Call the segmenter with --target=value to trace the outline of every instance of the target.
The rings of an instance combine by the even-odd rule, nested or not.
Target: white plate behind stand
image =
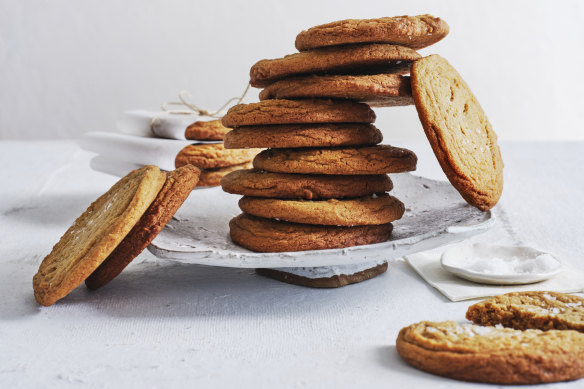
[[[444,269],[464,279],[478,283],[502,285],[513,285],[528,284],[542,281],[550,278],[556,275],[562,271],[562,263],[556,258],[550,255],[550,260],[555,261],[555,265],[546,271],[533,271],[531,272],[498,274],[468,269],[472,264],[473,258],[479,256],[483,258],[493,258],[493,260],[509,260],[513,259],[515,262],[532,260],[539,256],[547,253],[528,246],[507,246],[493,245],[482,243],[476,243],[471,245],[467,244],[450,248],[444,252],[441,258],[441,264]]]
[[[482,212],[465,203],[458,193],[449,183],[427,179],[409,174],[396,174],[391,176],[394,183],[392,194],[404,202],[406,206],[406,212],[403,218],[395,222],[392,238],[388,242],[347,248],[280,253],[256,253],[234,244],[229,237],[229,220],[241,212],[237,205],[240,196],[224,193],[220,187],[193,192],[185,204],[151,244],[148,249],[158,257],[176,260],[181,262],[217,266],[250,268],[307,267],[345,265],[391,259],[457,242],[486,231],[494,224],[494,216],[489,212]]]

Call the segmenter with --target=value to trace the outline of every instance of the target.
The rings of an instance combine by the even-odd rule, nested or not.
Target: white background
[[[250,66],[260,59],[279,57],[295,51],[293,43],[297,33],[311,26],[344,18],[367,18],[408,14],[430,13],[445,19],[450,25],[450,34],[442,42],[423,50],[421,54],[440,53],[458,69],[474,91],[502,140],[584,140],[582,125],[584,118],[584,2],[572,1],[380,1],[221,1],[75,1],[71,0],[33,1],[0,0],[0,139],[48,139],[76,137],[87,131],[112,130],[121,111],[136,108],[157,109],[162,102],[173,100],[180,90],[187,89],[194,95],[193,102],[213,110],[230,97],[239,95],[246,85]],[[424,138],[414,107],[378,110],[377,126],[385,132],[385,144],[395,140]],[[257,90],[253,90],[246,101],[257,100]]]

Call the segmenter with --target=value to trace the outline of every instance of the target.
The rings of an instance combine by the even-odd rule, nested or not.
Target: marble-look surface
[[[420,320],[463,320],[468,303],[452,303],[429,286],[402,260],[392,261],[386,274],[366,282],[339,289],[317,290],[289,285],[258,276],[251,270],[184,265],[160,259],[145,251],[120,277],[102,290],[93,293],[82,287],[50,308],[39,307],[32,296],[32,278],[41,260],[75,218],[96,198],[114,183],[117,178],[89,170],[90,154],[79,149],[74,142],[0,142],[0,243],[0,388],[99,387],[351,387],[448,388],[471,385],[421,373],[402,362],[395,350],[395,339],[401,327]],[[584,165],[584,143],[562,144],[526,143],[502,145],[505,164],[505,190],[501,202],[494,210],[500,224],[475,240],[508,243],[533,243],[580,269],[584,269],[584,212],[581,205],[584,181],[580,167]],[[401,144],[414,150],[419,155],[419,174],[439,179],[442,175],[427,144]],[[580,388],[582,380],[553,386]]]

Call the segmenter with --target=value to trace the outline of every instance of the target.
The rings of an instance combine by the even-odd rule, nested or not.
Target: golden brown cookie
[[[166,180],[166,175],[155,166],[146,166],[131,172],[90,205],[88,209],[83,213],[65,233],[53,248],[50,254],[45,257],[33,279],[34,296],[38,303],[45,306],[51,305],[68,294],[85,280],[111,253],[139,220],[155,198]]]
[[[269,197],[285,199],[305,199],[309,200],[352,197],[357,197],[390,191],[393,187],[392,181],[386,174],[378,175],[347,176],[339,175],[319,175],[274,173],[253,169],[248,170],[240,170],[229,174],[221,180],[222,189],[229,193],[259,197]]]
[[[190,164],[202,169],[209,169],[225,167],[246,163],[252,160],[256,154],[261,150],[257,149],[225,149],[223,143],[217,143],[213,144],[195,144],[187,146],[178,153],[175,159],[175,168]]]
[[[209,169],[205,169],[201,171],[201,175],[199,181],[198,187],[204,187],[219,186],[223,177],[232,172],[237,171],[244,169],[249,169],[253,167],[252,161],[241,164],[234,165],[222,168]]]
[[[230,127],[282,124],[343,123],[374,123],[376,114],[365,104],[360,103],[325,100],[305,100],[301,101],[277,99],[248,104],[241,104],[231,107],[222,120],[223,125]]]
[[[569,329],[584,332],[584,298],[578,296],[554,292],[532,291],[534,292],[515,292],[493,297],[470,306],[467,311],[466,318],[478,324],[494,326],[498,324],[517,329],[535,329],[546,330],[555,329],[562,330]]]
[[[348,44],[374,42],[379,43],[388,43],[418,49],[434,44],[444,38],[449,33],[449,26],[445,21],[430,15],[419,15],[417,16],[408,16],[386,17],[374,19],[351,19],[338,21],[313,27],[297,35],[295,46],[300,51],[310,50],[316,48]]]
[[[396,173],[416,170],[417,157],[412,151],[387,145],[378,145],[369,147],[347,148],[279,149],[272,149],[264,150],[255,157],[253,163],[255,168],[273,172],[288,173],[356,175]]]
[[[375,75],[332,75],[328,76],[312,75],[301,77],[288,78],[274,82],[259,93],[260,100],[275,99],[304,99],[308,98],[341,99],[353,100],[367,103],[371,106],[404,106],[413,104],[413,99],[411,93],[410,77],[394,74],[379,74]]]
[[[199,181],[200,170],[192,165],[186,165],[168,173],[165,183],[155,199],[133,228],[113,251],[85,281],[87,287],[94,290],[104,286],[120,274],[131,261],[143,251],[165,226],[187,198]]]
[[[523,331],[505,328],[483,327],[470,324],[461,324],[451,322],[420,322],[401,329],[396,342],[397,350],[404,360],[417,368],[430,373],[465,381],[481,382],[497,384],[535,384],[579,379],[584,376],[584,359],[581,354],[584,349],[584,334],[576,331],[566,331],[552,330],[545,332],[538,330]]]
[[[381,131],[371,124],[357,124],[347,123],[333,124],[326,123],[322,124],[298,124],[254,126],[239,127],[229,132],[225,137],[225,148],[229,149],[246,148],[252,147],[257,148],[289,148],[312,147],[357,146],[374,145],[380,143],[383,139]]]
[[[218,141],[223,140],[226,133],[230,131],[230,129],[225,127],[221,124],[221,120],[213,120],[209,121],[198,121],[192,124],[187,127],[185,133],[186,140],[213,141]]]
[[[239,206],[243,212],[260,217],[298,223],[320,225],[341,226],[374,225],[386,224],[401,218],[405,209],[404,204],[396,198],[387,194],[365,196],[353,199],[305,200],[287,200],[245,196],[240,199]]]
[[[245,214],[241,214],[230,221],[230,236],[234,242],[248,249],[259,252],[287,252],[339,248],[384,242],[390,238],[393,226],[389,224],[366,226],[347,227],[337,226],[322,226],[292,223],[267,219]]]
[[[387,270],[388,266],[387,261],[371,268],[359,271],[352,274],[336,274],[329,276],[325,276],[317,278],[303,276],[289,271],[284,271],[279,269],[261,268],[255,270],[260,275],[291,284],[316,288],[336,288],[356,283],[362,282],[382,274]]]
[[[412,49],[406,47],[387,44],[374,44],[361,44],[324,48],[288,55],[282,58],[262,60],[253,65],[250,71],[250,84],[255,87],[265,87],[278,80],[292,76],[310,74],[378,74],[383,73],[404,74],[408,73],[411,62],[419,58],[419,54]]]
[[[497,141],[497,137],[476,98],[456,70],[444,59],[437,55],[431,55],[415,62],[411,69],[412,91],[417,111],[426,135],[443,170],[450,181],[468,203],[484,211],[493,207],[500,198],[503,187],[503,163]]]

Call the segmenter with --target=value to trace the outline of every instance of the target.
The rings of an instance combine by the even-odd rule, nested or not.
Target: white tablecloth
[[[89,169],[91,154],[80,150],[73,142],[4,142],[0,142],[0,296],[0,387],[65,387],[81,384],[86,387],[318,387],[449,388],[469,385],[417,371],[404,363],[395,351],[395,339],[401,327],[422,320],[463,320],[468,302],[452,303],[428,285],[403,261],[392,262],[387,273],[367,282],[338,289],[317,290],[290,285],[257,276],[252,270],[190,266],[159,260],[145,251],[120,277],[102,290],[93,293],[82,287],[52,307],[39,307],[32,296],[32,278],[44,256],[76,217],[117,179]],[[584,212],[582,204],[584,189],[584,143],[565,144],[522,143],[502,145],[505,168],[505,188],[502,200],[495,210],[503,229],[511,241],[533,242],[580,269],[584,269]],[[438,179],[443,176],[427,144],[402,144],[419,154],[419,173]],[[497,232],[489,232],[478,239],[497,241]],[[557,385],[561,387],[582,387],[584,381]]]

